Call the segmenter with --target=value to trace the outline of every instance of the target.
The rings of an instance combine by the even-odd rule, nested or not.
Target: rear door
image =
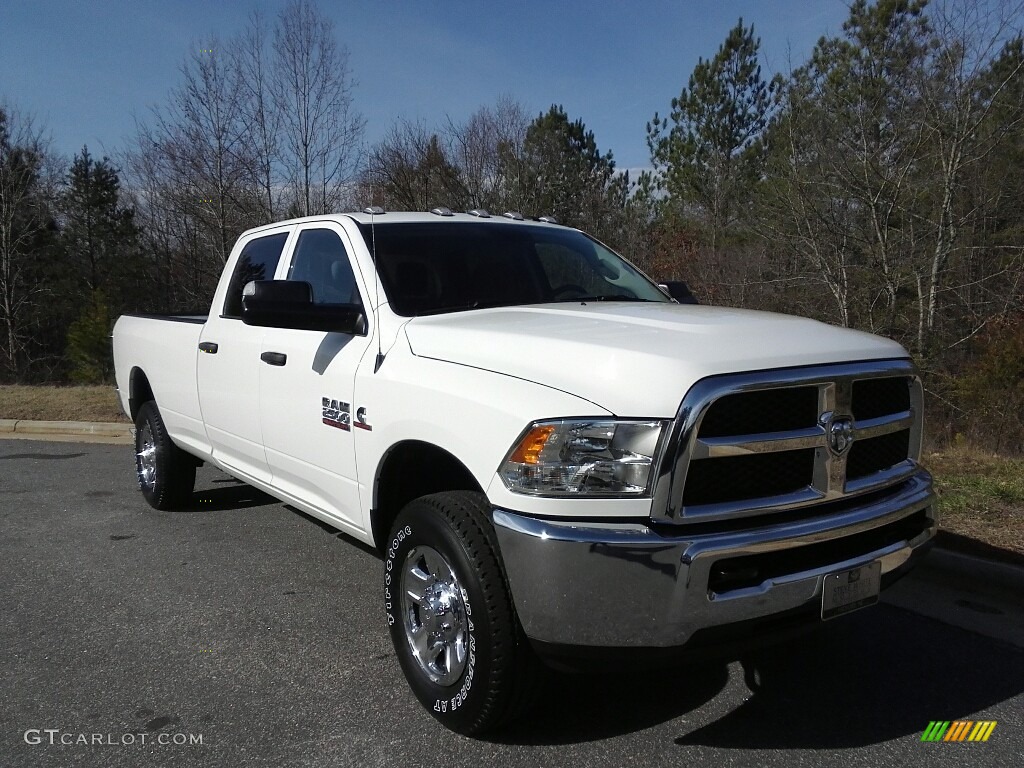
[[[240,252],[227,285],[222,284],[215,296],[211,313],[200,338],[197,366],[198,386],[201,410],[214,457],[228,468],[266,483],[271,476],[264,448],[259,411],[259,392],[260,356],[265,329],[244,324],[240,318],[242,288],[252,280],[273,279],[277,273],[288,238],[294,228],[288,228],[250,235],[236,245]]]
[[[353,430],[371,428],[367,419],[358,419],[358,405],[352,401],[356,370],[369,345],[370,334],[349,334],[268,327],[263,334],[261,351],[265,361],[259,366],[260,405],[263,439],[274,486],[316,507],[331,518],[361,528],[361,513],[356,475]],[[364,281],[351,257],[352,244],[342,226],[328,221],[300,225],[285,278],[306,281],[312,285],[314,302],[322,304],[358,304],[366,307]]]

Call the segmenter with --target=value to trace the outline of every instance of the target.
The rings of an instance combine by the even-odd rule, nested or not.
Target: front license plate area
[[[881,576],[881,562],[875,561],[860,567],[826,575],[823,584],[822,607],[821,617],[824,621],[876,603],[879,599]]]

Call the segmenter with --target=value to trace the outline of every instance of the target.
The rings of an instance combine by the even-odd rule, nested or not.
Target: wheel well
[[[483,493],[482,489],[466,466],[449,452],[431,444],[418,441],[407,441],[393,446],[385,456],[375,482],[376,503],[371,518],[372,533],[378,548],[382,549],[395,519],[403,507],[415,498],[444,491],[465,490]]]
[[[139,410],[144,403],[155,399],[150,384],[146,375],[140,368],[136,367],[131,370],[129,382],[129,400],[130,416],[133,422],[135,422]]]

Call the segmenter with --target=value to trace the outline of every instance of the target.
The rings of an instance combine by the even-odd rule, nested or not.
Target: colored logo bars
[[[998,721],[930,721],[921,737],[921,741],[930,742],[944,741],[949,742],[978,741],[988,741]]]

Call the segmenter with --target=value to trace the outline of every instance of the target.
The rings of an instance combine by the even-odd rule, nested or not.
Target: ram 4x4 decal
[[[351,405],[347,402],[331,399],[326,397],[322,397],[322,420],[323,424],[347,431],[351,430]]]

